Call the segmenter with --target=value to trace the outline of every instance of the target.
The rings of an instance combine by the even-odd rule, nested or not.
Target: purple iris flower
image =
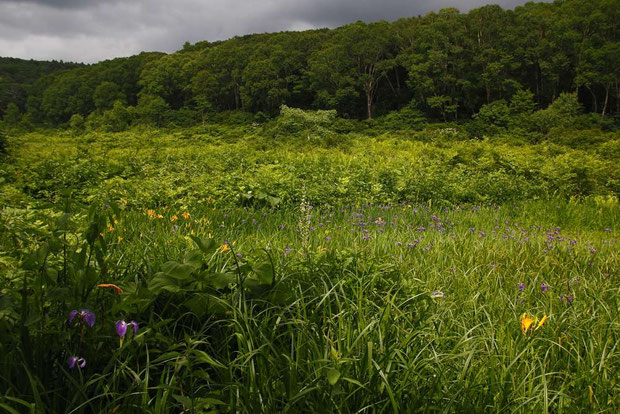
[[[86,360],[81,357],[73,356],[68,359],[68,365],[70,369],[74,369],[76,366],[80,369],[84,368],[86,364]]]
[[[118,336],[122,338],[126,335],[127,329],[130,326],[134,327],[133,328],[133,333],[136,334],[138,330],[138,324],[134,321],[132,321],[128,323],[123,320],[119,320],[121,321],[116,322],[116,332]]]
[[[93,327],[95,323],[96,318],[95,314],[87,309],[83,309],[79,311],[75,310],[71,311],[69,316],[68,323],[70,326],[76,317],[78,322],[82,322],[87,324],[91,327]]]

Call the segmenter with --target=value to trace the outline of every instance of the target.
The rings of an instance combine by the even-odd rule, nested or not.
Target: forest
[[[575,93],[588,112],[599,113],[602,119],[620,113],[620,45],[618,35],[620,6],[617,0],[567,0],[550,3],[528,3],[511,11],[492,4],[462,14],[456,9],[444,9],[421,16],[371,23],[357,22],[335,29],[248,35],[218,42],[186,43],[180,51],[171,54],[148,53],[86,65],[57,62],[34,62],[3,58],[0,63],[0,115],[7,124],[31,128],[42,125],[55,126],[84,123],[96,128],[121,129],[132,123],[185,126],[194,125],[225,111],[243,111],[253,114],[259,121],[277,115],[282,105],[304,109],[336,109],[339,117],[355,119],[376,118],[404,108],[414,108],[427,118],[445,121],[469,120],[485,105],[507,103],[515,94],[530,91],[536,108],[545,108],[564,92]]]

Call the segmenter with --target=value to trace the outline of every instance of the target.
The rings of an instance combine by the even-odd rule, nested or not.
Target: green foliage
[[[332,126],[336,118],[336,110],[330,110],[307,111],[297,108],[292,108],[282,105],[280,109],[280,114],[275,121],[273,129],[274,136],[278,137],[297,136],[302,136],[309,139],[312,137],[324,137],[331,133],[330,127]]]
[[[153,95],[142,95],[139,99],[138,104],[134,110],[139,121],[147,125],[154,126],[161,126],[170,109],[169,106],[163,98]]]
[[[206,124],[214,121],[217,113],[232,111],[248,112],[266,118],[276,116],[281,105],[303,109],[336,110],[341,118],[368,119],[405,108],[410,104],[423,112],[423,118],[457,122],[490,109],[483,106],[506,101],[516,125],[544,133],[562,123],[555,112],[537,112],[529,119],[535,107],[544,108],[561,98],[563,93],[574,92],[586,111],[597,113],[600,125],[608,131],[617,128],[615,114],[619,107],[620,74],[617,63],[620,50],[615,22],[619,19],[615,0],[593,0],[583,4],[577,0],[551,2],[531,2],[513,10],[505,10],[497,5],[489,5],[461,13],[456,8],[447,8],[421,16],[373,23],[356,22],[339,28],[242,36],[212,43],[200,42],[171,54],[151,53],[105,61],[89,66],[50,62],[0,61],[0,116],[13,102],[24,114],[28,125],[65,125],[74,113],[86,117],[93,112],[104,113],[118,100],[134,108],[142,95],[163,99],[165,116],[138,116],[141,123],[172,126]],[[473,120],[471,136],[500,135],[504,127]]]
[[[0,221],[0,362],[2,366],[0,406],[11,412],[22,410],[110,412],[129,410],[168,412],[199,411],[232,412],[322,412],[326,406],[346,413],[372,406],[388,412],[414,407],[431,410],[448,400],[458,412],[475,412],[482,406],[493,406],[502,411],[605,411],[616,402],[615,380],[618,335],[615,310],[618,292],[613,279],[620,258],[610,241],[617,237],[618,198],[597,196],[579,201],[554,199],[501,206],[440,206],[435,203],[371,205],[300,206],[283,210],[235,208],[214,209],[194,201],[187,209],[156,208],[142,209],[111,201],[85,206],[72,202],[64,193],[53,206],[26,209],[4,208]],[[544,324],[524,333],[520,325],[522,316],[546,317]],[[76,317],[68,324],[71,310],[93,311],[97,317],[92,327]],[[121,342],[114,325],[119,320],[138,322],[137,333],[130,326]],[[84,357],[86,365],[70,368],[69,357]]]
[[[112,108],[116,101],[124,101],[125,97],[121,91],[119,85],[113,82],[103,82],[97,86],[94,91],[93,98],[94,104],[96,109],[101,112]]]
[[[0,156],[6,154],[7,150],[7,139],[3,131],[1,129],[0,132]]]
[[[5,124],[10,127],[16,127],[19,123],[22,117],[19,109],[15,103],[9,103],[7,107],[4,112],[3,120]]]
[[[581,111],[582,107],[577,98],[576,94],[563,93],[546,109],[537,111],[532,114],[531,119],[532,124],[537,131],[544,133],[548,133],[553,127],[570,127],[574,125],[577,116]]]
[[[426,125],[427,121],[422,111],[414,107],[414,105],[408,105],[397,111],[393,111],[388,114],[376,119],[375,118],[374,126],[379,129],[390,131],[403,130],[420,130]]]
[[[498,100],[489,104],[483,105],[478,113],[472,119],[480,121],[485,124],[496,126],[502,128],[508,127],[512,119],[511,114],[511,110],[505,100]]]
[[[111,109],[105,111],[102,116],[102,126],[106,132],[119,132],[124,130],[128,127],[130,119],[130,113],[127,108],[122,101],[116,100]]]
[[[534,95],[531,91],[527,90],[520,89],[513,94],[510,100],[510,105],[509,105],[511,113],[515,115],[526,115],[530,114],[535,110],[536,106],[534,99]]]
[[[79,114],[74,114],[71,118],[69,124],[71,129],[76,132],[81,132],[84,130],[85,126],[85,121],[83,116]]]

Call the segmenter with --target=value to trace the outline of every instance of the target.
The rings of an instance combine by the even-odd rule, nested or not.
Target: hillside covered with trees
[[[28,128],[39,125],[55,126],[73,124],[119,130],[133,122],[159,126],[171,124],[182,126],[197,124],[216,113],[235,110],[258,114],[257,121],[277,114],[282,105],[305,109],[335,109],[340,117],[361,119],[378,117],[403,108],[429,119],[456,121],[470,118],[484,107],[499,117],[516,95],[522,111],[545,108],[564,92],[574,93],[585,108],[604,118],[620,112],[620,2],[616,0],[568,0],[551,3],[528,3],[511,11],[492,4],[463,13],[455,9],[445,9],[419,17],[404,18],[393,22],[355,23],[332,30],[327,29],[250,35],[217,42],[186,43],[182,50],[172,54],[148,53],[86,65],[0,60],[0,113],[6,124]]]

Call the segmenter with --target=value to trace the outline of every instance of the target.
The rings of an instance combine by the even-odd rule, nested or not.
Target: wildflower
[[[107,226],[107,230],[110,232],[113,232],[114,231],[114,227],[112,225],[108,224]]]
[[[520,283],[518,284],[517,285],[517,286],[520,291],[524,291],[526,286],[525,283]]]
[[[83,309],[79,311],[75,310],[71,311],[68,320],[68,324],[71,325],[74,319],[77,318],[78,322],[82,322],[89,325],[90,327],[94,326],[96,318],[95,314],[87,309]]]
[[[561,295],[560,297],[560,301],[562,302],[567,301],[565,302],[569,305],[573,303],[574,298],[572,295],[568,294],[566,295]]]
[[[181,215],[184,219],[188,219],[190,216],[190,214],[186,211]]]
[[[231,249],[230,248],[228,245],[228,244],[224,244],[220,249],[221,252],[223,253]]]
[[[114,284],[98,284],[97,287],[100,288],[113,288],[115,294],[122,294],[123,292],[123,290],[121,288]]]
[[[178,216],[176,214],[171,217],[171,221],[173,221],[173,222],[177,220],[178,220]]]
[[[547,284],[543,282],[541,285],[541,289],[544,293],[545,292],[548,290],[548,286]]]
[[[74,369],[76,366],[80,369],[84,368],[86,364],[86,360],[81,357],[73,356],[68,359],[68,365],[70,369]]]
[[[132,325],[134,335],[137,333],[138,329],[138,324],[134,321],[127,323],[123,320],[118,320],[120,321],[117,321],[115,326],[117,335],[120,337],[120,347],[122,347],[123,341],[125,336],[127,332],[127,328]]]
[[[284,251],[285,255],[288,255],[291,251],[290,245],[289,247],[288,245]]]
[[[431,293],[431,295],[432,298],[444,298],[445,296],[444,292],[440,291],[441,290],[437,290]]]
[[[537,330],[545,323],[547,319],[547,315],[544,315],[542,319],[539,322],[538,317],[534,318],[530,317],[525,313],[521,317],[521,330],[524,335],[526,335],[528,331],[533,332],[531,331]]]
[[[159,219],[163,219],[163,215],[161,214],[157,214],[156,218],[157,217]]]
[[[151,219],[156,217],[156,215],[155,210],[151,209],[148,209],[147,212],[148,217],[151,218]]]

